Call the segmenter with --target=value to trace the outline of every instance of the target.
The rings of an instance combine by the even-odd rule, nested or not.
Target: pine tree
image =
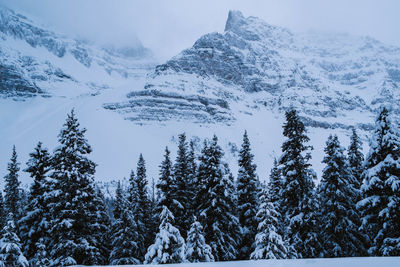
[[[186,137],[185,133],[179,134],[179,141],[177,155],[173,168],[174,182],[174,189],[172,197],[176,203],[174,211],[175,217],[175,223],[177,227],[184,237],[186,237],[186,233],[190,224],[191,217],[188,213],[191,209],[191,191],[189,178],[190,178],[188,155],[188,145],[186,141]]]
[[[96,194],[93,183],[95,170],[95,163],[86,157],[93,151],[85,138],[86,129],[81,129],[78,121],[73,110],[72,110],[59,134],[59,141],[60,145],[56,149],[52,158],[52,168],[51,179],[52,177],[51,193],[48,197],[50,212],[52,215],[50,232],[51,238],[48,248],[51,248],[49,255],[52,261],[52,266],[61,266],[77,264],[103,264],[104,256],[100,254],[102,245],[98,239],[98,235],[93,233],[99,230],[99,223],[98,216],[99,210],[96,204]]]
[[[273,168],[272,168],[269,176],[268,189],[269,187],[268,195],[268,199],[275,204],[276,208],[280,206],[280,192],[282,189],[282,185],[281,172],[278,166],[278,163],[275,157],[273,164]]]
[[[350,143],[348,150],[348,159],[352,174],[355,179],[356,185],[355,189],[359,190],[361,186],[362,182],[362,177],[361,177],[363,170],[364,154],[363,156],[362,149],[362,142],[358,136],[355,128],[353,128]]]
[[[19,174],[18,173],[20,169],[19,167],[20,163],[17,160],[17,155],[15,146],[13,146],[12,155],[9,163],[7,168],[8,174],[4,177],[5,181],[5,185],[4,189],[5,195],[4,197],[5,211],[6,214],[12,214],[14,222],[18,221],[20,214],[20,202],[21,198],[19,185],[20,185],[18,178]]]
[[[396,256],[400,255],[400,164],[400,137],[398,132],[391,122],[389,111],[386,107],[382,107],[376,120],[374,131],[370,141],[370,150],[366,158],[365,166],[365,170],[362,175],[363,179],[363,183],[362,188],[363,198],[357,205],[362,214],[362,229],[369,234],[371,241],[371,246],[368,254],[376,256]]]
[[[283,259],[288,258],[288,249],[279,231],[279,215],[277,211],[274,202],[271,201],[269,197],[269,193],[265,187],[260,195],[260,207],[257,213],[257,218],[259,222],[258,229],[257,233],[255,237],[255,249],[251,254],[250,258],[255,260],[262,259]]]
[[[138,259],[142,262],[144,261],[144,257],[146,253],[147,248],[152,242],[154,238],[154,234],[151,230],[150,224],[151,226],[150,202],[147,188],[148,180],[147,182],[145,162],[141,153],[138,161],[136,175],[132,173],[131,177],[130,192],[129,200],[132,207],[132,211],[138,232],[137,243],[139,247],[139,252]]]
[[[110,264],[114,265],[133,264],[140,264],[141,262],[139,258],[141,254],[138,242],[138,230],[135,219],[134,215],[129,208],[129,202],[124,198],[121,187],[120,183],[119,181],[116,193],[115,205],[114,212],[114,216],[115,220],[112,226],[111,235],[111,246],[112,248],[109,259]]]
[[[170,152],[166,146],[165,152],[164,159],[160,166],[160,172],[159,180],[157,186],[160,195],[158,205],[160,209],[164,206],[171,210],[175,210],[175,204],[173,200],[173,192],[177,190],[173,187],[175,186],[173,179],[172,172],[172,164],[170,158]]]
[[[16,234],[16,230],[14,220],[15,215],[9,213],[7,217],[7,223],[3,230],[2,238],[0,241],[0,267],[27,267],[29,266],[28,262],[23,254],[21,250],[20,240]]]
[[[330,135],[326,144],[325,151],[326,155],[322,162],[326,164],[319,187],[320,207],[322,227],[321,235],[324,246],[324,256],[329,257],[338,257],[361,256],[365,254],[365,250],[364,246],[365,240],[358,230],[360,223],[360,219],[355,206],[358,196],[358,191],[355,187],[356,182],[349,165],[344,154],[344,148],[342,148],[336,135]]]
[[[173,225],[174,221],[174,217],[167,207],[163,206],[163,209],[160,216],[160,222],[159,231],[157,234],[153,244],[149,247],[147,253],[145,257],[145,264],[162,264],[177,263],[181,263],[185,261],[185,242],[180,233],[178,229]]]
[[[309,161],[311,157],[309,150],[313,148],[304,144],[310,140],[306,134],[306,130],[295,109],[286,112],[286,121],[283,127],[283,135],[287,138],[282,146],[282,154],[280,160],[282,180],[281,201],[283,214],[288,231],[285,234],[285,239],[289,240],[289,244],[297,251],[298,257],[308,258],[320,256],[321,245],[318,238],[317,219],[317,212],[318,203],[315,194],[313,179],[316,177],[315,173],[311,168]]]
[[[203,262],[213,262],[214,258],[212,254],[211,247],[207,244],[206,244],[202,225],[195,219],[191,226],[189,231],[187,235],[186,250],[186,260],[192,263]]]
[[[259,189],[259,181],[256,172],[256,166],[253,162],[253,155],[250,148],[250,142],[248,138],[247,131],[244,132],[242,148],[239,153],[239,171],[237,181],[238,207],[239,222],[242,228],[242,240],[241,249],[239,257],[241,260],[249,259],[250,254],[254,249],[253,245],[256,233],[257,233],[257,227],[258,223],[256,217],[259,203],[258,199]]]
[[[34,258],[37,248],[37,244],[41,239],[43,244],[48,243],[48,228],[50,221],[50,217],[48,205],[44,196],[50,192],[49,184],[47,180],[47,173],[49,172],[51,164],[51,157],[47,149],[42,147],[42,143],[40,141],[35,148],[34,152],[30,153],[30,158],[27,163],[27,167],[24,171],[29,173],[31,178],[33,178],[33,183],[30,189],[30,193],[28,199],[28,204],[25,211],[26,215],[19,221],[19,228],[20,235],[23,241],[24,252],[30,261],[37,261]]]
[[[214,257],[216,261],[226,261],[236,259],[238,255],[238,246],[241,242],[240,237],[240,226],[236,214],[234,185],[229,178],[230,174],[227,171],[221,160],[223,154],[222,150],[218,144],[218,139],[215,134],[210,144],[205,143],[200,158],[200,164],[198,170],[198,174],[199,190],[197,203],[199,204],[198,209],[199,218],[204,228],[206,243],[211,246]]]

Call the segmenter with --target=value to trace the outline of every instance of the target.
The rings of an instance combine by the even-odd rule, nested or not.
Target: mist
[[[42,0],[38,1],[22,0],[8,1],[0,0],[2,4],[14,9],[32,18],[53,30],[78,38],[86,39],[103,44],[121,46],[137,45],[141,43],[146,47],[150,48],[159,59],[165,60],[177,54],[182,50],[191,46],[201,36],[210,32],[223,31],[229,10],[241,10],[245,16],[257,16],[274,25],[286,27],[295,32],[302,32],[311,30],[325,32],[341,32],[357,35],[370,36],[385,43],[400,46],[400,17],[397,13],[400,9],[400,1],[394,0],[383,0],[379,1],[367,0],[348,1],[344,0],[329,1],[311,0],[286,0],[276,1],[254,0],[245,1],[231,0],[221,0],[217,1],[209,0],[195,1],[173,0],[166,1],[158,0],[120,0],[116,1],[94,0],[77,1],[79,0],[60,1]]]

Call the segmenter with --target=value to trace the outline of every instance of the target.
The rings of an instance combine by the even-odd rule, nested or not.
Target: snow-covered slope
[[[166,145],[174,152],[176,148],[176,136],[183,132],[196,140],[198,151],[201,147],[201,139],[217,134],[225,153],[225,159],[236,174],[237,155],[244,129],[248,130],[260,178],[266,179],[274,157],[279,156],[282,136],[283,111],[291,106],[298,108],[307,125],[314,150],[312,163],[318,174],[322,171],[323,145],[330,133],[338,133],[343,145],[347,146],[350,125],[359,126],[364,140],[374,120],[374,109],[384,102],[392,103],[398,114],[400,75],[400,49],[384,45],[370,38],[320,34],[295,34],[283,28],[272,26],[254,17],[245,18],[239,11],[230,12],[224,33],[205,34],[191,47],[165,63],[156,67],[149,51],[141,46],[132,48],[103,48],[87,42],[74,40],[45,29],[27,18],[0,6],[0,177],[4,176],[12,145],[15,144],[22,163],[26,162],[28,155],[39,140],[52,150],[57,144],[57,134],[68,112],[75,107],[80,123],[88,129],[87,136],[94,150],[91,158],[98,164],[96,178],[105,181],[126,177],[136,165],[139,153],[144,153],[150,178],[157,178],[159,165]],[[23,181],[28,181],[26,174],[21,173]]]
[[[363,258],[346,258],[324,259],[307,259],[285,260],[270,260],[248,261],[225,262],[213,263],[202,263],[192,264],[188,263],[184,264],[172,264],[167,266],[174,267],[262,267],[266,266],[283,267],[310,267],[308,266],[319,267],[323,266],[326,267],[374,267],[379,266],[392,267],[396,267],[400,265],[400,257],[367,257]],[[124,265],[127,267],[140,266],[144,266],[142,265]],[[146,265],[149,266],[161,266],[159,265]]]
[[[23,97],[39,95],[46,96],[63,96],[72,97],[84,94],[97,94],[102,90],[112,88],[128,80],[143,76],[154,64],[151,52],[140,44],[135,46],[118,48],[112,47],[99,47],[86,41],[71,39],[65,36],[55,33],[37,25],[27,18],[5,7],[0,6],[0,97]]]

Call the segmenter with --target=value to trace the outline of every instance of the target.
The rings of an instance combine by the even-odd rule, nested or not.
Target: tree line
[[[311,148],[305,127],[296,110],[287,110],[283,127],[284,139],[281,156],[275,160],[267,184],[259,180],[247,131],[243,136],[243,142],[239,153],[237,178],[232,174],[228,165],[223,159],[224,152],[218,143],[217,136],[203,142],[201,152],[197,154],[193,141],[187,140],[186,134],[180,134],[176,159],[172,161],[169,148],[165,148],[164,157],[159,167],[159,177],[155,186],[149,187],[146,172],[146,163],[141,153],[135,171],[131,171],[128,188],[119,183],[112,201],[106,199],[94,182],[96,164],[88,158],[92,150],[85,136],[86,129],[81,127],[73,109],[69,114],[58,136],[59,144],[52,153],[39,142],[30,156],[25,169],[33,181],[28,192],[21,189],[19,179],[20,166],[14,146],[5,178],[4,197],[0,193],[0,226],[2,230],[0,244],[0,266],[52,266],[110,264],[150,264],[242,260],[369,256],[400,256],[400,135],[396,126],[391,122],[388,108],[382,107],[379,111],[370,140],[370,148],[365,160],[361,149],[362,143],[354,128],[350,140],[350,146],[346,149],[342,147],[336,135],[330,135],[326,142],[323,173],[319,183],[310,163]]]

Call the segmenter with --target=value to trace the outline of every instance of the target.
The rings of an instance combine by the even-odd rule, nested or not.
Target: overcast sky
[[[119,45],[129,45],[136,42],[137,38],[147,47],[153,50],[156,56],[163,60],[175,55],[185,48],[190,47],[202,34],[217,31],[222,33],[229,10],[241,10],[245,16],[257,16],[271,24],[286,27],[295,32],[301,32],[311,30],[330,32],[345,32],[358,35],[368,35],[389,44],[400,46],[400,0],[334,0],[330,1],[318,0],[278,0],[274,1],[258,0],[134,0],[67,0],[63,1],[45,0],[0,0],[3,4],[23,12],[55,30],[70,35],[93,40],[98,42]]]

